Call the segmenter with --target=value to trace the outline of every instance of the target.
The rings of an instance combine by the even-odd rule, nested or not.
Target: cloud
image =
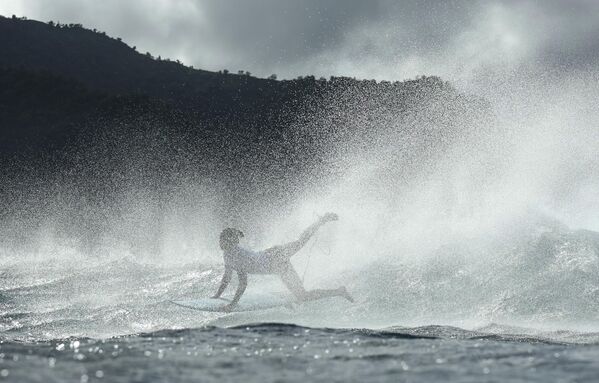
[[[211,70],[247,70],[262,77],[275,72],[283,77],[312,74],[319,76],[339,75],[396,80],[423,74],[437,74],[459,82],[499,72],[511,71],[523,65],[555,70],[593,66],[599,57],[599,17],[599,2],[592,0],[575,0],[566,2],[557,0],[451,1],[432,0],[414,1],[307,0],[299,2],[290,0],[223,1],[211,0],[132,0],[125,2],[117,0],[94,1],[90,0],[4,0],[0,5],[0,14],[9,15],[14,13],[36,19],[80,23],[121,38],[141,51],[181,60],[187,64]]]

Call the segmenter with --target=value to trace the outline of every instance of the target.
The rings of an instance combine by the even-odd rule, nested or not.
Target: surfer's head
[[[228,250],[233,248],[239,244],[240,238],[244,237],[243,232],[237,229],[233,228],[226,228],[221,232],[220,237],[220,246],[222,250]]]

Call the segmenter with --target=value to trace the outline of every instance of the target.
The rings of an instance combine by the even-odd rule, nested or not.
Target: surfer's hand
[[[229,304],[228,304],[222,307],[221,310],[224,312],[228,312],[232,311],[232,310],[235,306],[235,304],[231,303]]]

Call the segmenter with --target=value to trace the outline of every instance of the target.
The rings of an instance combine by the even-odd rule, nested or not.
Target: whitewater
[[[53,196],[37,197],[40,211],[26,211],[4,223],[0,270],[0,378],[9,381],[169,381],[223,380],[274,381],[390,381],[593,381],[599,370],[599,289],[598,152],[596,71],[573,78],[554,78],[541,84],[533,82],[514,93],[511,80],[486,95],[496,116],[473,130],[441,134],[441,142],[430,142],[423,134],[423,120],[393,119],[392,112],[377,111],[371,119],[355,119],[377,133],[369,146],[347,140],[330,152],[331,177],[307,184],[293,201],[252,200],[234,223],[222,218],[223,199],[206,185],[187,185],[178,189],[156,210],[156,202],[138,190],[126,190],[119,200],[121,216],[105,214],[101,233],[93,232],[93,245],[69,235],[70,212]],[[217,237],[223,227],[235,225],[244,229],[248,248],[263,248],[291,240],[325,211],[337,211],[341,220],[326,227],[293,260],[308,288],[346,286],[356,299],[355,305],[335,299],[258,312],[227,314],[203,313],[171,305],[170,300],[212,296],[223,273]],[[247,294],[289,294],[276,277],[252,276]],[[160,233],[160,242],[151,242],[148,233]]]

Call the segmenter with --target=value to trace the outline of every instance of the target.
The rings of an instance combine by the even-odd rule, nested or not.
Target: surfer
[[[353,303],[352,298],[344,286],[334,289],[324,289],[306,290],[298,274],[290,262],[290,258],[294,255],[303,247],[322,225],[328,222],[338,220],[338,215],[334,213],[327,213],[306,229],[297,240],[286,244],[272,247],[265,250],[256,252],[240,247],[239,242],[244,235],[240,230],[233,228],[225,228],[220,235],[220,246],[223,251],[225,270],[220,286],[213,298],[219,298],[222,294],[231,280],[233,271],[237,271],[239,284],[236,292],[231,302],[223,307],[223,311],[230,311],[239,301],[247,286],[247,274],[274,274],[279,275],[284,284],[296,297],[300,301],[309,301],[329,297],[340,296]]]

